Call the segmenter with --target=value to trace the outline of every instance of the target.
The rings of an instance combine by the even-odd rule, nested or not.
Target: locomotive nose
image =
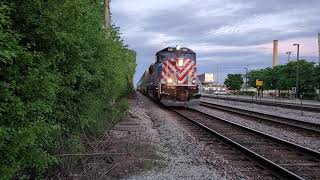
[[[181,67],[184,65],[184,61],[183,58],[179,58],[178,61],[178,66]]]

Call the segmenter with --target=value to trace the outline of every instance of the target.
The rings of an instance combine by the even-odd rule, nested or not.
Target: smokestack
[[[274,40],[273,43],[273,62],[272,66],[273,68],[278,65],[278,40]]]

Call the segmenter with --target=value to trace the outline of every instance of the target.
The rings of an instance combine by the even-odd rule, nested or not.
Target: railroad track
[[[226,97],[212,96],[206,95],[202,95],[202,97],[204,97],[214,99],[219,99],[224,100],[241,102],[258,104],[261,105],[271,106],[275,106],[292,109],[299,110],[314,112],[320,112],[320,106],[318,105],[308,105],[304,104],[301,106],[300,104],[294,103],[288,103],[277,101],[276,102],[271,100],[259,100],[240,98]]]
[[[218,117],[195,110],[185,109],[171,109],[199,127],[217,137],[234,148],[244,153],[251,159],[253,159],[261,165],[271,171],[280,179],[319,179],[320,175],[320,153],[316,151],[309,149],[261,132],[249,128]]]
[[[268,125],[283,129],[287,129],[291,131],[294,131],[305,136],[320,137],[320,124],[318,124],[310,122],[302,121],[295,119],[268,114],[260,112],[237,108],[234,107],[217,104],[212,103],[204,101],[201,101],[200,105],[206,107],[216,109],[230,113],[231,113],[242,116],[249,117],[250,119],[248,120],[256,121],[260,123],[262,122]]]

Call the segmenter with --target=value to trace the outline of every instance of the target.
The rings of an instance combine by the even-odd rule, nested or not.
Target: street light
[[[293,44],[293,46],[297,46],[297,60],[296,75],[296,98],[298,98],[298,90],[299,82],[298,84],[299,76],[299,64],[298,66],[299,60],[299,44]]]
[[[245,84],[245,90],[246,90],[245,94],[247,95],[247,82],[248,72],[248,68],[244,68],[246,71]]]
[[[290,58],[292,51],[289,51],[285,53],[288,55],[288,64],[290,62]]]

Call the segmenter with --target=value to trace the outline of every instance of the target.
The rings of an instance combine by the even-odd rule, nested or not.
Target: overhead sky
[[[279,64],[285,64],[288,60],[287,51],[292,51],[291,60],[296,60],[296,47],[291,45],[294,43],[300,43],[300,57],[309,61],[318,62],[318,46],[317,33],[320,32],[320,0],[270,0],[266,1],[260,0],[158,0],[160,1],[151,0],[111,0],[112,21],[114,25],[119,26],[125,42],[129,47],[137,52],[137,70],[134,78],[135,84],[139,80],[144,71],[150,64],[154,62],[156,52],[168,46],[180,45],[193,49],[197,54],[198,70],[198,74],[206,72],[213,73],[218,76],[219,83],[223,83],[225,76],[229,73],[245,73],[245,67],[250,70],[268,67],[272,65],[272,41],[275,39],[279,40]]]

